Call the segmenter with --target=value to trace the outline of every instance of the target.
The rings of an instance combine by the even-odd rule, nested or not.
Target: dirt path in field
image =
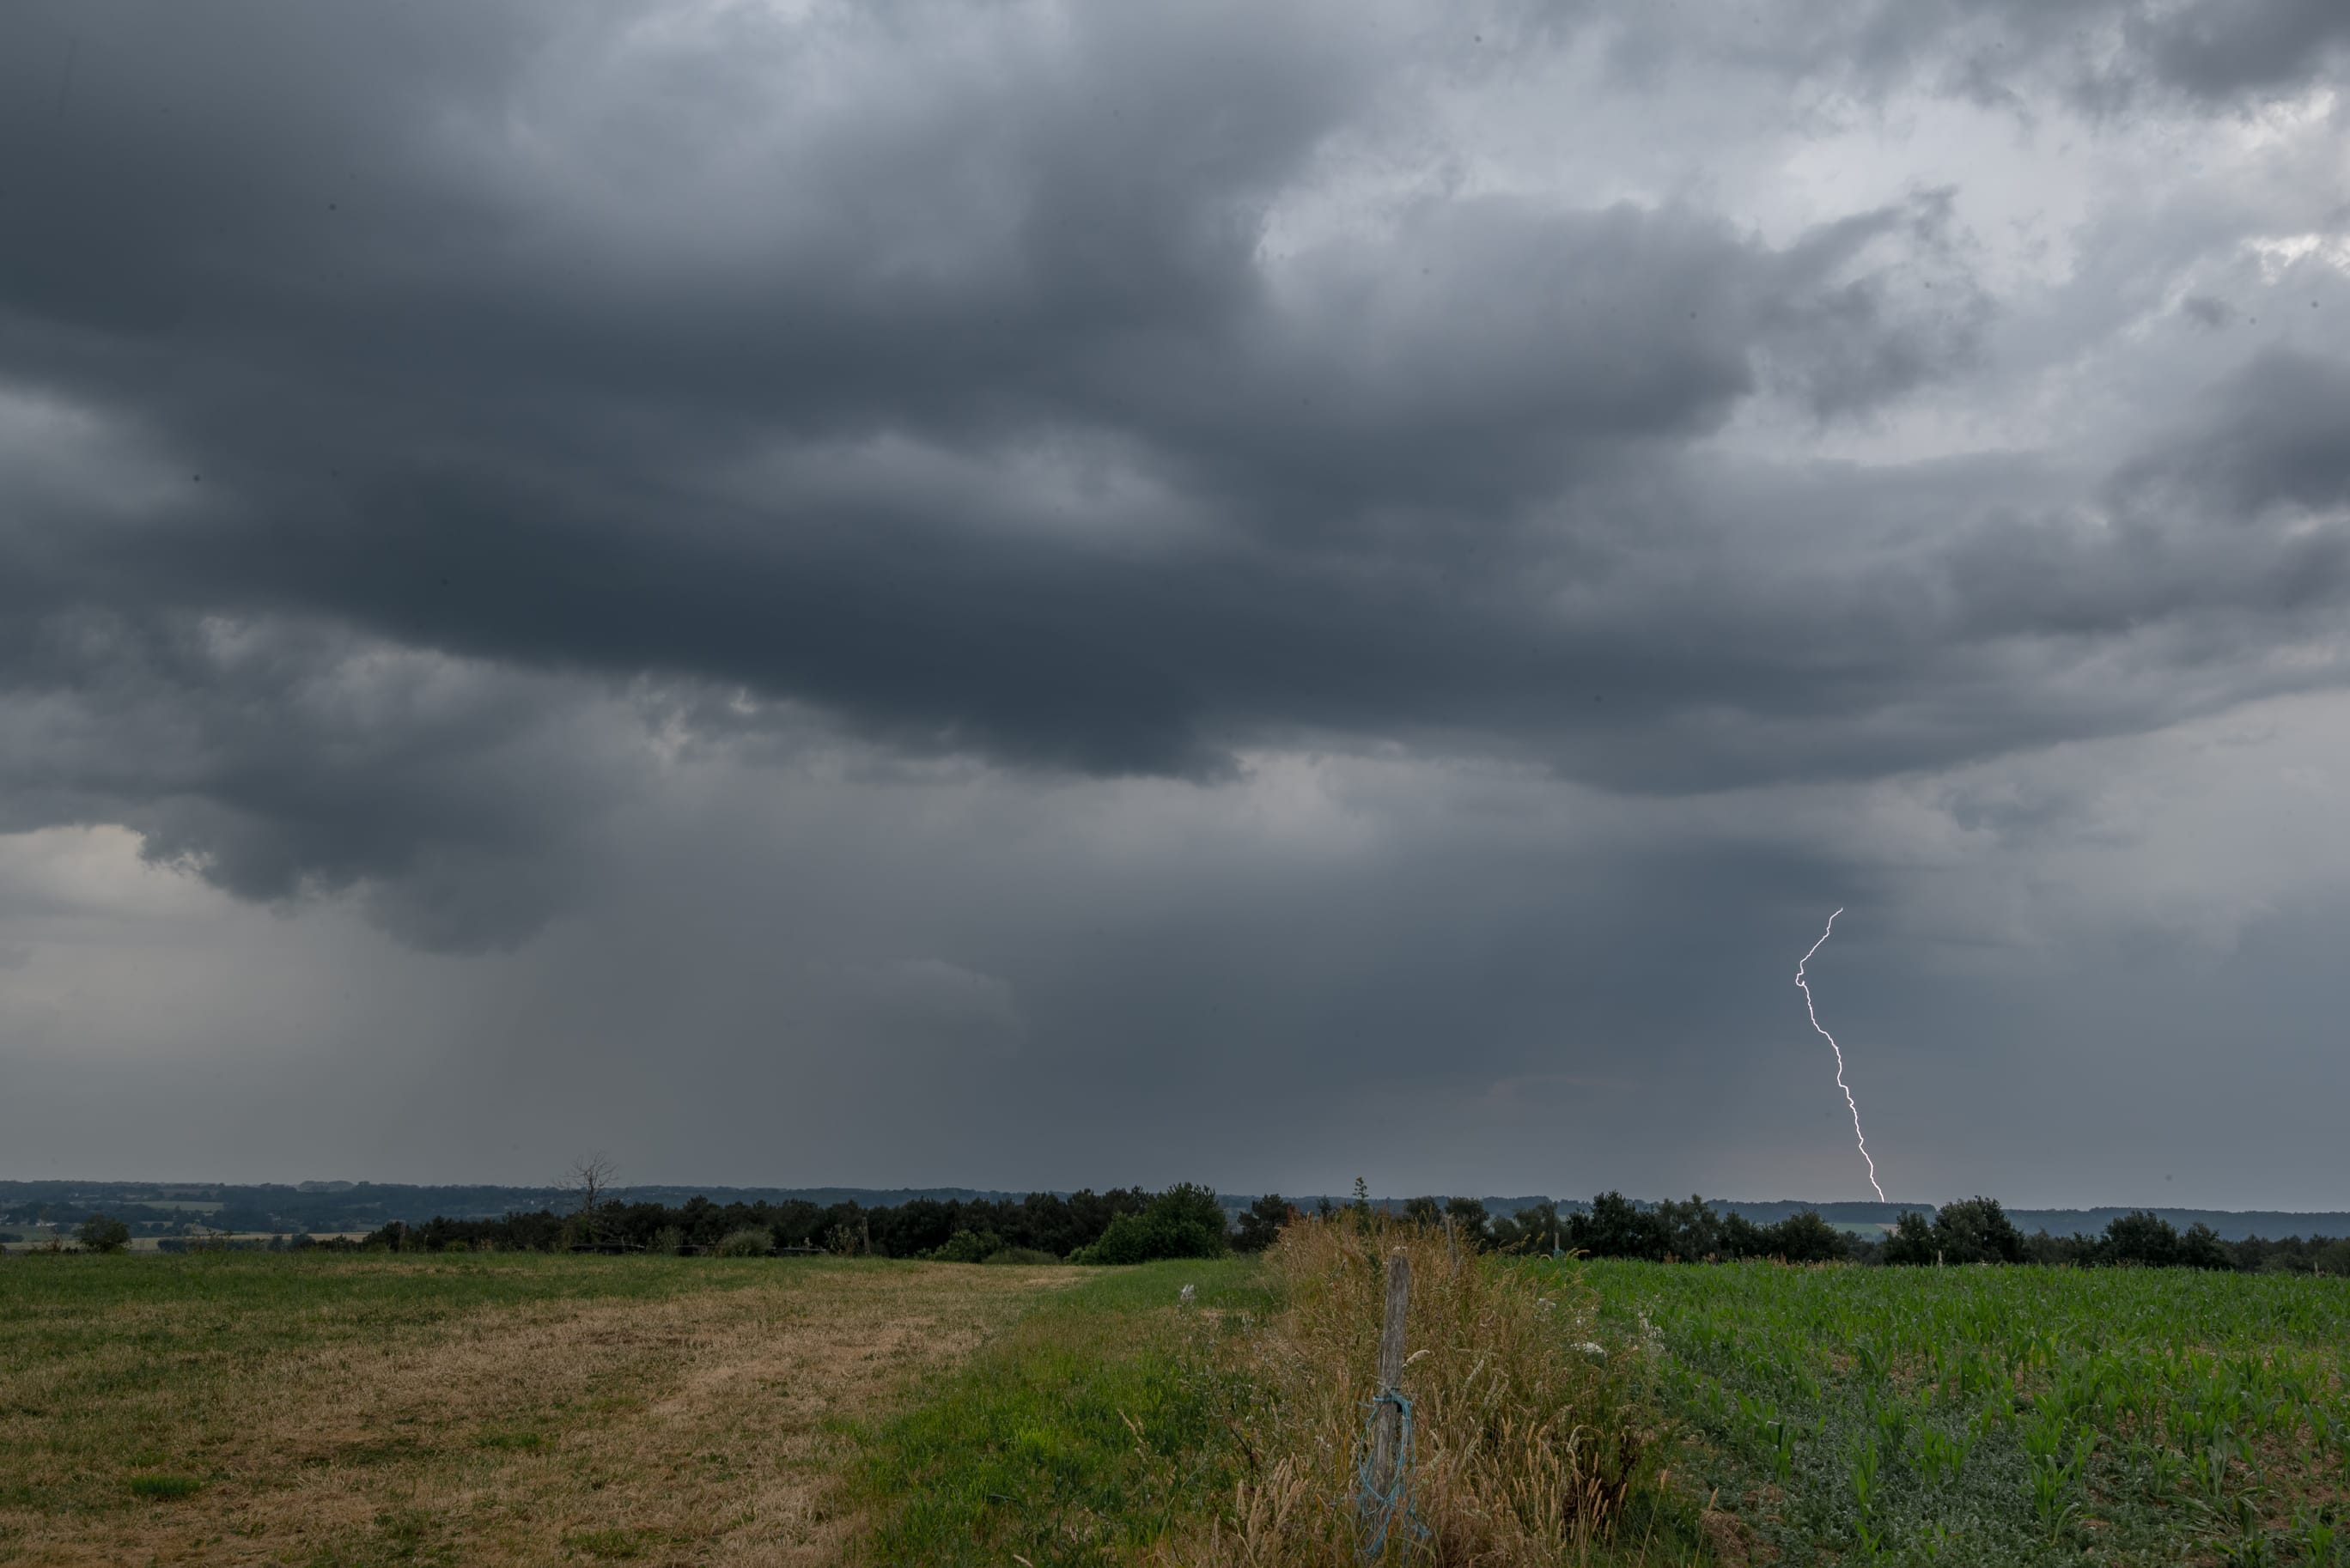
[[[515,1564],[621,1561],[641,1563],[831,1563],[842,1560],[855,1521],[843,1513],[839,1472],[861,1428],[919,1397],[919,1385],[1017,1317],[1024,1301],[1075,1278],[1073,1270],[909,1265],[807,1269],[779,1263],[774,1282],[645,1300],[558,1300],[486,1311],[357,1344],[291,1351],[262,1378],[206,1389],[186,1417],[218,1435],[204,1457],[216,1478],[192,1497],[83,1514],[0,1510],[0,1562],[64,1565],[138,1563]]]

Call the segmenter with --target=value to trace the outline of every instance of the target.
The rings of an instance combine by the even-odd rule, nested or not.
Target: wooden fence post
[[[1371,1473],[1372,1483],[1384,1494],[1394,1490],[1399,1460],[1402,1421],[1402,1408],[1389,1398],[1397,1393],[1404,1363],[1405,1327],[1409,1285],[1409,1261],[1400,1248],[1389,1258],[1387,1273],[1383,1328],[1379,1347],[1377,1394],[1385,1402],[1378,1407]]]

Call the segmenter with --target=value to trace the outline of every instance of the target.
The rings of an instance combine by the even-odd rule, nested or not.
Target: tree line
[[[1263,1250],[1305,1212],[1277,1193],[1263,1195],[1232,1218],[1211,1188],[1182,1182],[1157,1193],[1138,1187],[1000,1199],[911,1199],[899,1205],[817,1204],[804,1199],[717,1203],[699,1195],[680,1205],[602,1199],[591,1182],[569,1213],[546,1208],[488,1219],[435,1218],[420,1225],[392,1220],[356,1242],[294,1237],[291,1246],[394,1251],[576,1251],[757,1254],[806,1251],[959,1262],[1125,1263]],[[1763,1224],[1700,1199],[1642,1205],[1611,1189],[1571,1214],[1548,1200],[1497,1216],[1476,1198],[1424,1196],[1376,1207],[1448,1231],[1470,1250],[1690,1262],[1752,1260],[1901,1266],[1994,1264],[2163,1267],[2350,1275],[2350,1238],[2223,1239],[2199,1221],[2183,1231],[2145,1210],[2115,1217],[2099,1235],[2023,1234],[1997,1199],[1978,1196],[1942,1206],[1933,1214],[1905,1211],[1880,1241],[1845,1232],[1811,1210]],[[118,1251],[130,1238],[120,1221],[92,1214],[79,1238],[90,1250]],[[1324,1220],[1375,1207],[1359,1178],[1351,1205],[1318,1199],[1314,1212]]]
[[[2197,1221],[2182,1231],[2161,1216],[2142,1210],[2114,1218],[2100,1235],[2052,1236],[2045,1229],[2025,1236],[1993,1199],[1979,1196],[1943,1206],[1930,1220],[1919,1212],[1905,1212],[1877,1249],[1881,1262],[1890,1264],[1976,1263],[2169,1267],[2247,1272],[2282,1272],[2350,1275],[2350,1238],[2221,1239],[2209,1225]]]
[[[1930,1217],[1920,1211],[1903,1212],[1880,1241],[1846,1232],[1808,1209],[1773,1223],[1759,1223],[1696,1197],[1644,1205],[1612,1190],[1596,1195],[1582,1211],[1561,1215],[1551,1200],[1494,1217],[1478,1199],[1418,1197],[1400,1205],[1401,1215],[1424,1225],[1445,1227],[1466,1246],[1513,1252],[1566,1253],[1663,1262],[1714,1262],[1768,1259],[1792,1263],[1839,1262],[1896,1266],[2034,1263],[2052,1266],[2136,1266],[2350,1275],[2350,1240],[2322,1237],[2226,1241],[2200,1221],[2182,1231],[2158,1214],[2141,1210],[2114,1218],[2098,1235],[2023,1234],[1995,1199],[1979,1196],[1942,1206]],[[1355,1208],[1371,1208],[1358,1179]],[[1319,1213],[1334,1212],[1326,1199]]]
[[[1560,1249],[1601,1257],[1690,1262],[1774,1258],[1790,1262],[1843,1262],[1895,1266],[1996,1264],[2176,1267],[2251,1272],[2279,1272],[2350,1275],[2350,1240],[2324,1237],[2225,1241],[2200,1221],[2182,1231],[2160,1216],[2142,1210],[2116,1217],[2097,1235],[2054,1236],[2044,1230],[2027,1235],[2015,1225],[1998,1200],[1981,1195],[1941,1206],[1930,1218],[1921,1211],[1904,1212],[1880,1241],[1847,1234],[1809,1210],[1766,1226],[1716,1209],[1700,1198],[1643,1206],[1611,1191],[1596,1196],[1586,1212],[1558,1219],[1549,1204],[1487,1227],[1496,1245],[1539,1245],[1549,1236]],[[1482,1205],[1453,1199],[1441,1211],[1471,1236]],[[1406,1207],[1432,1222],[1438,1216],[1434,1200],[1422,1199]]]
[[[817,1251],[841,1254],[957,1261],[1131,1262],[1159,1258],[1211,1256],[1268,1245],[1291,1210],[1279,1198],[1260,1199],[1233,1229],[1212,1189],[1180,1182],[1159,1193],[1135,1187],[1069,1194],[1035,1193],[1019,1199],[913,1199],[900,1205],[863,1206],[852,1200],[824,1206],[799,1199],[719,1204],[699,1196],[675,1207],[657,1202],[589,1201],[565,1214],[547,1209],[478,1220],[438,1217],[416,1226],[392,1220],[350,1246],[362,1250],[427,1251],[487,1250],[681,1252]]]

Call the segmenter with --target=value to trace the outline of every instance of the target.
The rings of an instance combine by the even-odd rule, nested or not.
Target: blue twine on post
[[[1362,1457],[1358,1464],[1357,1500],[1358,1518],[1367,1533],[1360,1543],[1360,1556],[1367,1562],[1383,1556],[1391,1529],[1400,1518],[1417,1538],[1425,1539],[1430,1533],[1410,1504],[1409,1490],[1413,1438],[1413,1409],[1410,1400],[1392,1388],[1370,1401]],[[1384,1484],[1372,1473],[1377,1455],[1377,1429],[1380,1406],[1393,1404],[1400,1413],[1400,1429],[1392,1480]]]

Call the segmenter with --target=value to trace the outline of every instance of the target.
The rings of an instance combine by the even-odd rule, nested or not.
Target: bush
[[[1157,1196],[1141,1214],[1121,1214],[1114,1218],[1098,1241],[1072,1254],[1072,1262],[1123,1265],[1163,1259],[1222,1257],[1230,1250],[1223,1212],[1211,1189],[1181,1182]]]
[[[647,1244],[648,1251],[660,1255],[676,1256],[681,1253],[684,1243],[684,1231],[675,1224],[660,1227],[653,1234]]]
[[[2045,1266],[2081,1266],[2095,1263],[2097,1260],[2097,1243],[2095,1238],[2078,1234],[2064,1237],[2054,1236],[2043,1230],[2026,1239],[2026,1262]]]
[[[1062,1261],[1050,1252],[1035,1249],[1006,1246],[990,1254],[983,1262],[988,1265],[1030,1265],[1056,1264]]]
[[[935,1261],[967,1263],[981,1263],[1003,1250],[1003,1241],[992,1232],[962,1229],[955,1231],[946,1243],[933,1250],[930,1255]]]
[[[2020,1263],[2032,1260],[2033,1247],[2011,1220],[1997,1199],[1979,1196],[1943,1206],[1931,1221],[1917,1211],[1903,1212],[1884,1245],[1883,1262],[1894,1265]]]
[[[2228,1271],[2234,1268],[2234,1261],[2226,1245],[2208,1224],[2197,1221],[2180,1238],[2178,1257],[2179,1266],[2207,1270]]]
[[[1759,1230],[1762,1255],[1781,1258],[1790,1263],[1825,1262],[1843,1260],[1848,1255],[1847,1237],[1827,1222],[1814,1210],[1805,1210]]]
[[[747,1228],[730,1232],[720,1240],[714,1250],[715,1255],[729,1258],[768,1256],[774,1251],[774,1237],[771,1231],[762,1228]]]
[[[130,1236],[129,1227],[122,1221],[99,1213],[92,1213],[79,1227],[78,1236],[83,1246],[92,1251],[109,1253],[123,1251],[128,1245]]]
[[[1888,1265],[1931,1265],[1937,1262],[1937,1243],[1931,1222],[1921,1213],[1910,1210],[1900,1214],[1894,1229],[1884,1241],[1882,1261]]]
[[[1670,1239],[1661,1215],[1640,1210],[1619,1192],[1612,1190],[1596,1195],[1586,1212],[1569,1216],[1564,1227],[1565,1247],[1595,1257],[1632,1258],[1663,1262]],[[1702,1254],[1683,1251],[1679,1256],[1693,1257]]]
[[[2157,1267],[2170,1266],[2179,1262],[2179,1235],[2168,1221],[2149,1211],[2138,1211],[2115,1218],[2106,1228],[2102,1261],[2118,1264]]]
[[[1980,1196],[1944,1206],[1934,1220],[1935,1243],[1945,1262],[1951,1264],[1982,1262],[2017,1263],[2026,1261],[2025,1240],[2005,1213],[1998,1200]]]
[[[1233,1244],[1236,1250],[1243,1251],[1261,1251],[1271,1246],[1294,1216],[1292,1206],[1278,1194],[1266,1194],[1256,1199],[1240,1218]]]

